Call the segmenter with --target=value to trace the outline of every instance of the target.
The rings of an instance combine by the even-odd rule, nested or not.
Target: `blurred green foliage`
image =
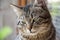
[[[52,16],[55,17],[56,15],[60,16],[60,2],[53,2],[52,4],[51,2],[52,9],[50,11]]]
[[[3,27],[0,31],[0,40],[2,40],[6,38],[6,37],[12,33],[12,29],[8,26]]]

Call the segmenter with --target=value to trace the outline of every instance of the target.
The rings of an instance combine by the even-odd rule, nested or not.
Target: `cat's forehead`
[[[31,11],[39,11],[40,10],[41,12],[42,8],[43,7],[35,7],[31,8]]]

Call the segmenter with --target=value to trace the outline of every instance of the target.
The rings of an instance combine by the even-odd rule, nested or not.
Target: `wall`
[[[15,0],[0,0],[0,30],[3,26],[8,25],[9,26],[13,29],[13,33],[9,36],[7,36],[9,37],[5,39],[8,40],[14,40],[14,39],[16,36],[16,26],[17,28],[16,23],[16,15],[10,6],[9,2],[13,2],[12,3],[17,1]]]

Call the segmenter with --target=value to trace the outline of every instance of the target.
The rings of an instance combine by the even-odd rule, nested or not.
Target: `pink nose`
[[[32,25],[30,25],[27,27],[29,30],[30,32],[32,28]]]
[[[30,31],[30,33],[34,22],[34,19],[29,26],[28,24],[28,27],[27,27]]]
[[[30,26],[26,27],[31,31],[32,27]]]

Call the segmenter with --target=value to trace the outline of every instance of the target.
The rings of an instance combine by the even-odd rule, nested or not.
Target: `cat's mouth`
[[[36,30],[26,30],[26,33],[36,33],[38,31]]]
[[[36,33],[36,31],[32,31],[29,33]]]
[[[26,30],[27,33],[36,33],[38,31],[36,30],[30,29],[32,30]]]
[[[33,29],[31,29],[30,33],[36,33],[37,31]]]

